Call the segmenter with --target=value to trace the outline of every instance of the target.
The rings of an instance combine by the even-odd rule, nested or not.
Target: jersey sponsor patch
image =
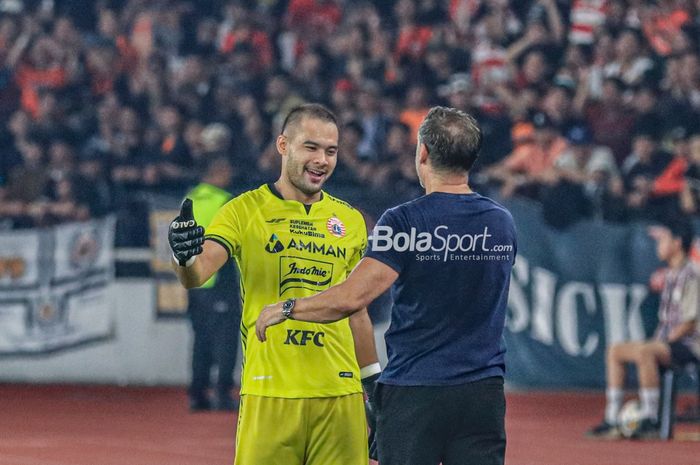
[[[343,223],[339,218],[335,217],[330,217],[327,222],[326,225],[329,232],[336,237],[344,237],[346,233],[346,229]]]
[[[292,329],[288,329],[284,343],[286,345],[305,346],[313,344],[318,347],[324,347],[325,332],[321,331],[302,330]]]
[[[353,378],[353,374],[352,372],[342,371],[339,373],[339,377],[344,378]]]
[[[274,254],[286,250],[294,250],[315,255],[336,257],[345,259],[347,255],[347,249],[345,248],[311,240],[299,239],[292,238],[288,241],[286,247],[281,241],[277,234],[272,234],[265,247],[266,252]]]
[[[311,221],[292,219],[291,218],[289,226],[289,230],[291,234],[300,235],[322,239],[325,238],[325,234],[318,232],[316,225]]]
[[[279,296],[290,290],[299,288],[309,290],[315,293],[322,291],[330,287],[333,275],[333,263],[292,256],[282,256],[280,259],[280,269]]]
[[[265,247],[265,250],[269,253],[278,253],[284,250],[284,246],[283,245],[276,234],[272,234]]]

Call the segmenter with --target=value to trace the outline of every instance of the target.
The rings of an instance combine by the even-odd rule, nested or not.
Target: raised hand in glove
[[[182,202],[180,214],[171,222],[168,233],[168,240],[175,260],[181,266],[188,266],[194,261],[194,257],[202,253],[203,249],[202,245],[204,241],[204,228],[197,225],[193,215],[193,204],[191,199],[187,198]]]

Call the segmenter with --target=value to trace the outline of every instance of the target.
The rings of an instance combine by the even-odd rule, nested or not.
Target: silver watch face
[[[282,312],[285,317],[289,318],[294,307],[295,301],[293,300],[288,300],[283,303],[282,310]]]

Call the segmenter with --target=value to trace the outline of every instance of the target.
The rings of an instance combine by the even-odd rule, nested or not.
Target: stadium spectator
[[[126,0],[119,2],[98,2],[83,12],[58,2],[39,8],[35,2],[22,2],[21,12],[0,12],[0,101],[3,149],[0,165],[0,188],[7,199],[10,172],[24,163],[18,147],[31,138],[47,149],[58,139],[68,142],[82,161],[112,186],[113,208],[160,192],[183,196],[185,187],[202,173],[204,153],[198,133],[210,123],[222,123],[231,134],[229,156],[234,165],[253,163],[262,170],[237,185],[250,188],[278,170],[271,146],[278,117],[290,106],[307,99],[328,103],[344,124],[356,121],[363,127],[358,156],[379,164],[388,156],[388,134],[396,120],[411,124],[429,103],[447,103],[477,116],[484,133],[484,149],[473,175],[499,162],[527,139],[529,114],[542,111],[553,121],[559,137],[582,119],[590,126],[596,146],[611,148],[619,169],[630,152],[634,128],[643,125],[659,127],[658,139],[669,139],[671,130],[695,119],[700,108],[699,5],[695,2],[627,2],[620,0],[578,0],[569,4],[552,0],[454,0],[447,3],[412,0],[389,2],[342,2],[335,0],[307,0],[256,2],[207,2],[200,5],[185,0],[164,0],[154,3]],[[396,170],[388,179],[403,185],[416,181]],[[371,180],[378,187],[384,176]]]
[[[115,197],[113,185],[109,181],[108,168],[106,160],[98,153],[93,152],[82,155],[78,161],[76,189],[76,197],[79,202],[87,207],[91,216],[99,218],[113,211],[115,207],[114,197]]]
[[[543,181],[547,187],[542,197],[545,221],[555,226],[564,227],[581,218],[591,216],[611,218],[615,216],[611,210],[616,208],[622,196],[622,183],[617,166],[610,150],[606,147],[594,145],[591,132],[587,126],[579,124],[571,127],[565,134],[570,147],[556,160],[554,169]]]
[[[681,206],[683,211],[687,214],[696,214],[700,212],[700,131],[691,135],[688,146],[688,168],[685,174],[683,187],[681,193]]]
[[[568,35],[569,41],[574,44],[592,45],[595,40],[595,34],[598,28],[605,24],[608,7],[606,0],[575,0],[570,11],[570,23]]]
[[[668,115],[660,108],[659,95],[659,90],[653,85],[648,85],[642,84],[636,88],[632,96],[632,100],[631,105],[635,115],[634,117],[637,125],[642,125],[650,127],[654,127],[664,129],[669,122]]]
[[[666,213],[666,209],[674,207],[674,199],[665,196],[661,197],[654,194],[654,184],[672,160],[672,156],[659,147],[659,133],[657,128],[640,126],[636,129],[633,139],[633,151],[626,159],[622,169],[623,180],[626,193],[626,203],[629,210],[629,217],[639,219],[658,219]]]
[[[408,126],[411,130],[411,140],[414,140],[417,136],[420,125],[424,118],[430,110],[427,93],[427,89],[423,86],[417,85],[412,85],[407,91],[404,108],[400,115],[400,121]]]
[[[364,83],[357,96],[357,107],[359,114],[359,122],[362,127],[363,132],[358,151],[361,157],[369,159],[380,159],[384,146],[387,130],[392,120],[381,109],[380,90],[378,83],[372,81],[368,81]]]
[[[161,188],[170,187],[183,188],[192,177],[188,170],[192,165],[192,160],[183,136],[181,112],[173,105],[164,105],[156,109],[156,120],[160,136],[160,141],[152,159],[148,163],[146,167],[146,183],[157,185]]]
[[[447,101],[450,107],[464,111],[475,116],[480,123],[484,142],[480,155],[475,164],[474,173],[483,167],[491,165],[499,161],[512,151],[510,137],[511,121],[504,106],[500,106],[484,109],[476,104],[474,97],[476,90],[470,74],[460,72],[452,75],[446,83],[438,89],[438,95]],[[523,115],[527,114],[530,106],[525,104],[526,108],[521,111]],[[411,145],[410,138],[407,142]]]
[[[639,381],[639,396],[641,407],[641,420],[632,433],[632,437],[641,438],[658,436],[658,417],[660,390],[659,370],[676,365],[682,366],[690,362],[698,362],[700,355],[700,343],[698,287],[699,283],[697,272],[689,257],[693,236],[692,227],[687,218],[677,217],[672,221],[668,221],[665,227],[653,230],[652,234],[657,241],[657,256],[669,265],[670,270],[666,273],[659,308],[659,323],[653,338],[646,341],[636,341],[614,344],[608,349],[606,359],[607,400],[603,422],[589,430],[589,435],[614,438],[620,436],[618,416],[624,397],[624,383],[627,364],[636,364]]]
[[[677,197],[683,189],[685,174],[688,168],[688,162],[690,157],[689,138],[689,129],[685,127],[680,126],[672,129],[669,133],[669,150],[673,158],[662,172],[655,180],[651,190],[652,195],[661,197],[672,196]]]
[[[411,0],[398,0],[394,6],[394,10],[397,26],[397,33],[396,44],[394,50],[394,54],[397,60],[401,63],[411,63],[415,64],[421,60],[433,35],[433,30],[429,25],[416,23],[416,11],[417,7],[415,2]]]
[[[542,109],[561,133],[566,134],[567,130],[573,126],[578,118],[576,116],[573,109],[573,89],[566,84],[560,83],[550,87],[545,94],[542,103]]]
[[[654,5],[647,6],[642,17],[642,29],[649,43],[657,54],[661,56],[668,56],[673,50],[675,45],[682,34],[682,27],[688,23],[691,19],[689,13],[677,2],[665,0],[658,2]]]
[[[589,98],[589,86],[585,85],[579,88],[580,93],[577,97],[577,110],[585,119],[592,129],[596,143],[610,147],[619,164],[629,154],[631,136],[635,121],[633,113],[623,101],[624,83],[619,79],[611,77],[604,80],[602,87],[602,94],[600,99]]]
[[[558,158],[568,147],[566,140],[558,134],[556,127],[549,117],[544,113],[540,112],[535,114],[531,119],[535,129],[531,141],[516,147],[510,155],[499,163],[485,170],[486,176],[502,182],[501,195],[508,197],[517,192],[526,193],[536,198],[540,184],[552,175],[552,171]]]
[[[23,161],[10,169],[6,183],[3,189],[2,209],[3,215],[12,221],[15,227],[23,227],[34,226],[36,220],[41,216],[42,212],[40,201],[46,191],[49,181],[49,175],[45,165],[44,149],[39,142],[33,139],[19,142],[18,149]]]
[[[385,158],[387,163],[382,166],[382,177],[383,185],[376,190],[387,192],[391,198],[415,198],[421,195],[422,191],[419,185],[414,164],[415,145],[409,137],[410,128],[403,123],[397,122],[391,125],[387,137]]]
[[[653,63],[651,59],[645,55],[640,45],[641,39],[639,32],[634,29],[625,29],[617,38],[614,45],[615,55],[615,59],[604,67],[604,73],[605,77],[611,77],[620,79],[627,86],[632,86],[640,83],[643,79],[645,74],[652,69]]]

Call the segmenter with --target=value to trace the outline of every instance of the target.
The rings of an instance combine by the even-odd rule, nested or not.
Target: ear
[[[420,165],[421,164],[427,164],[428,162],[429,154],[428,149],[426,145],[422,143],[420,143],[418,155]]]
[[[281,134],[277,137],[276,142],[276,147],[279,154],[283,156],[287,155],[288,140],[286,136],[285,136]]]

